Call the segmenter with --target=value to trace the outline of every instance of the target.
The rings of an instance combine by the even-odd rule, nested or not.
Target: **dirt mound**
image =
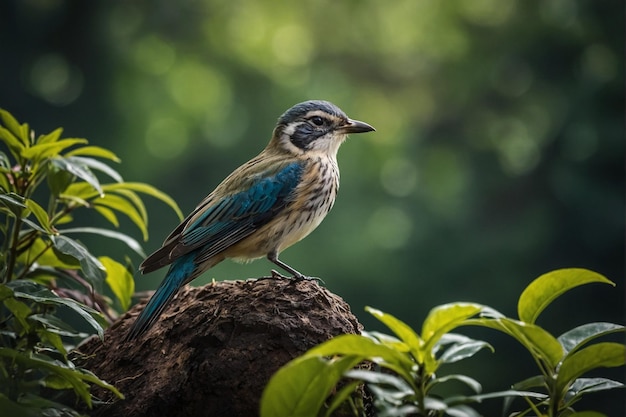
[[[148,417],[153,416],[257,416],[261,392],[273,373],[285,363],[317,344],[343,333],[359,333],[362,327],[345,302],[314,281],[297,281],[286,279],[254,279],[243,281],[221,281],[197,288],[187,287],[179,293],[153,328],[138,339],[128,342],[123,339],[138,313],[145,305],[145,301],[136,306],[117,323],[107,330],[104,342],[94,338],[80,347],[81,363],[101,378],[115,385],[127,398],[117,401],[101,389],[95,393],[111,403],[91,410],[91,415]]]

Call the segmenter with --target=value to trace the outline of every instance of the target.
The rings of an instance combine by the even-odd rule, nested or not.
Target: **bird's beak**
[[[362,133],[366,132],[375,131],[375,128],[368,124],[362,121],[354,120],[349,119],[346,124],[339,128],[340,131],[347,134],[352,133]]]

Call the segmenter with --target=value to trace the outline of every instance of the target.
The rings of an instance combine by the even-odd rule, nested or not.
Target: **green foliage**
[[[138,192],[163,200],[181,216],[177,204],[166,195],[146,184],[126,183],[116,171],[95,157],[116,163],[120,161],[110,150],[88,145],[86,139],[62,138],[61,128],[37,137],[27,124],[20,124],[8,111],[0,110],[0,142],[9,152],[0,151],[0,406],[12,415],[79,415],[76,411],[57,402],[58,397],[69,390],[89,408],[93,403],[90,386],[97,385],[123,397],[117,389],[86,370],[76,366],[67,355],[75,343],[94,333],[102,338],[106,326],[117,314],[112,308],[114,302],[103,294],[103,283],[108,284],[122,312],[129,308],[134,287],[128,260],[123,264],[109,257],[95,255],[79,241],[69,236],[90,234],[118,240],[124,243],[133,251],[143,256],[141,245],[132,237],[114,230],[94,227],[68,227],[78,210],[92,209],[115,227],[119,225],[117,214],[123,213],[135,224],[146,239],[148,216]],[[77,316],[86,330],[78,331],[67,322]],[[102,184],[95,172],[103,173],[115,181],[109,184]]]
[[[614,284],[603,276],[589,270],[573,268],[553,271],[539,277],[526,288],[519,299],[517,308],[519,320],[512,319],[498,314],[473,320],[475,324],[499,330],[512,337],[522,344],[531,355],[541,375],[533,376],[513,385],[515,389],[538,390],[547,396],[535,402],[528,400],[528,408],[518,415],[526,415],[540,409],[543,415],[556,416],[570,415],[573,406],[584,394],[624,386],[621,383],[603,378],[580,378],[585,374],[598,368],[619,367],[625,365],[626,351],[624,344],[609,342],[590,343],[596,339],[617,332],[624,332],[624,326],[610,323],[589,323],[579,326],[556,337],[535,323],[541,312],[556,298],[567,291],[585,284],[596,283]]]
[[[610,342],[590,343],[597,338],[624,331],[624,326],[610,323],[589,323],[573,329],[556,338],[535,323],[540,313],[557,297],[570,289],[589,283],[613,283],[597,273],[582,269],[562,269],[545,274],[533,281],[520,296],[518,304],[519,320],[508,318],[490,307],[469,303],[453,303],[434,307],[423,321],[421,335],[393,316],[371,308],[366,309],[390,329],[395,336],[371,332],[360,335],[341,335],[317,346],[287,364],[272,377],[263,394],[261,406],[261,416],[331,415],[341,401],[351,401],[351,392],[360,382],[365,383],[374,395],[379,414],[385,416],[419,415],[424,416],[479,416],[478,412],[469,405],[493,398],[506,398],[505,407],[510,408],[515,398],[523,398],[526,408],[509,415],[522,416],[593,416],[602,414],[590,411],[575,413],[573,406],[584,394],[623,387],[622,383],[604,378],[582,378],[585,374],[598,368],[624,366],[626,350],[623,344]],[[511,390],[483,394],[481,384],[469,376],[458,374],[437,375],[441,366],[469,358],[484,348],[494,350],[489,343],[452,332],[456,328],[468,325],[483,326],[501,331],[519,341],[536,361],[540,374],[513,385]],[[437,394],[438,387],[451,381],[459,382],[469,388],[471,395],[442,396]],[[357,364],[369,361],[375,370],[352,369]],[[342,380],[352,381],[336,394],[332,395],[334,387]]]

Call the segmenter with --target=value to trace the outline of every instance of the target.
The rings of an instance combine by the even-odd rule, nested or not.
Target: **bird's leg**
[[[278,255],[276,251],[271,251],[267,256],[268,260],[280,267],[282,269],[292,274],[295,279],[300,280],[307,279],[310,278],[302,274],[287,264],[283,262],[278,259]],[[273,277],[282,278],[286,278],[277,272],[273,270],[272,275]]]
[[[276,251],[268,253],[267,257],[270,261],[278,266],[282,269],[292,274],[295,280],[314,280],[318,281],[323,284],[324,282],[319,278],[306,276],[296,270],[278,259],[278,255]],[[288,278],[274,270],[271,270],[272,277],[281,279]]]

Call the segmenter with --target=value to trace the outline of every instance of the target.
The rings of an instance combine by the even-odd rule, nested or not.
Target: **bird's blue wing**
[[[174,258],[197,249],[201,249],[201,258],[206,259],[217,254],[249,235],[272,219],[289,201],[290,196],[300,181],[303,169],[300,163],[295,162],[286,166],[273,175],[259,178],[252,182],[248,188],[237,193],[225,196],[212,205],[205,208],[192,217],[183,230],[178,240],[179,244],[170,254]]]

